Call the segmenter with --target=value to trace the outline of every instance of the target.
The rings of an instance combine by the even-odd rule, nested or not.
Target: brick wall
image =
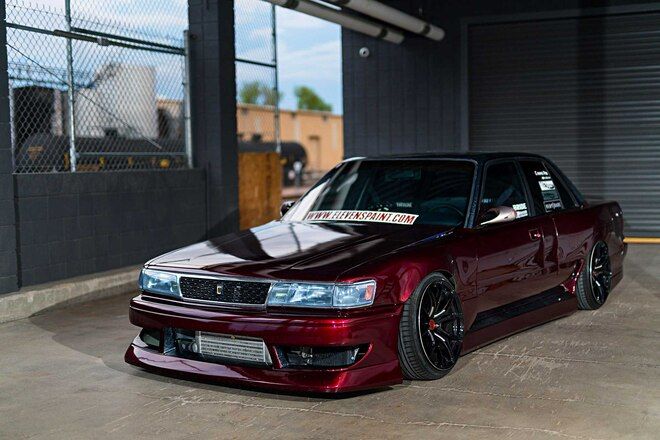
[[[408,34],[404,43],[400,45],[390,43],[348,30],[342,30],[342,48],[345,156],[381,155],[435,151],[453,151],[457,149],[457,122],[454,116],[457,112],[456,88],[458,83],[454,72],[459,60],[458,50],[461,40],[453,31],[459,27],[458,20],[444,10],[446,2],[438,2],[434,0],[420,0],[413,2],[391,0],[387,2],[398,9],[413,14],[423,11],[423,17],[433,17],[434,23],[444,27],[447,32],[445,40],[438,42],[425,38]],[[367,58],[360,57],[359,50],[363,47],[369,48],[370,54]],[[455,1],[445,8],[449,10],[459,7]]]
[[[106,173],[36,174],[15,175],[18,243],[21,285],[25,286],[144,262],[150,258],[170,250],[205,239],[206,231],[205,173],[199,170]]]
[[[0,294],[16,291],[20,287],[140,263],[169,250],[238,229],[238,192],[235,85],[233,0],[189,0],[189,17],[191,40],[193,136],[195,170],[101,173],[24,174],[12,176],[12,168],[5,26],[0,24]],[[4,2],[0,2],[0,16],[4,18]]]

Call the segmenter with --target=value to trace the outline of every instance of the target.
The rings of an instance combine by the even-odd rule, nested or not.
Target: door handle
[[[534,228],[529,230],[529,236],[532,241],[536,241],[541,239],[542,237],[542,235],[539,229]]]

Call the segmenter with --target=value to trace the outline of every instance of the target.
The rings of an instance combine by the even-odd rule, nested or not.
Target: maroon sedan
[[[397,384],[406,379],[432,380],[447,375],[462,354],[516,332],[572,313],[578,309],[596,309],[604,304],[612,288],[621,280],[625,253],[622,212],[616,202],[589,204],[553,163],[539,156],[516,154],[464,154],[350,159],[339,164],[294,204],[283,204],[283,219],[174,251],[147,262],[140,276],[140,294],[130,302],[130,321],[142,330],[125,353],[126,362],[151,370],[222,382],[304,392],[342,392]]]

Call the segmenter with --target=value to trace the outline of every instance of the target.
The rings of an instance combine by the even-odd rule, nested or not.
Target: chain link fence
[[[15,172],[108,171],[139,169],[167,169],[188,167],[190,162],[189,111],[187,104],[187,59],[183,33],[187,26],[187,0],[170,0],[163,2],[94,2],[79,0],[57,2],[55,7],[43,3],[8,0],[6,4],[7,40],[13,158]]]
[[[277,67],[276,21],[275,6],[261,0],[235,0],[236,77],[238,112],[237,118],[239,147],[245,150],[267,151],[266,150],[280,151],[279,114],[279,104],[281,97],[278,86]]]

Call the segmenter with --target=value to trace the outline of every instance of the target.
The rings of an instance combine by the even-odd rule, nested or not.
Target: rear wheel
[[[404,305],[399,333],[399,358],[403,374],[407,379],[428,380],[437,379],[447,374],[455,365],[462,347],[464,331],[463,317],[460,301],[451,282],[441,274],[431,274],[423,280],[409,299]]]
[[[597,309],[603,305],[609,295],[611,288],[612,273],[608,249],[607,245],[602,241],[595,244],[589,256],[586,266],[583,271],[578,280],[576,294],[580,309],[589,310]]]

